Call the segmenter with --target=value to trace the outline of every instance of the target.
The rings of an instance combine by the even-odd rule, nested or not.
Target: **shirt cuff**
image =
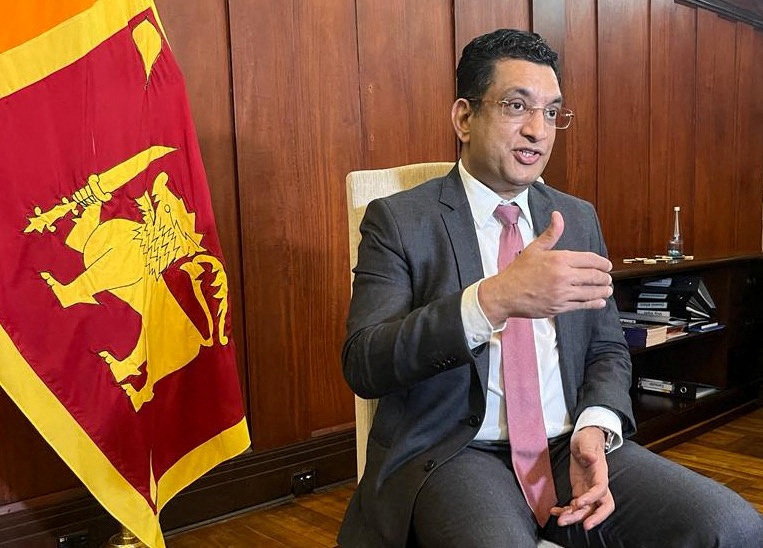
[[[467,287],[462,294],[461,307],[461,315],[464,332],[470,350],[489,342],[493,333],[502,331],[507,323],[503,322],[498,328],[493,327],[480,306],[478,298],[478,289],[482,280],[479,281]]]
[[[610,453],[623,445],[622,428],[621,420],[617,414],[611,410],[601,406],[593,406],[585,409],[580,415],[575,426],[574,433],[585,427],[593,426],[607,429],[614,433],[614,437],[612,445],[608,452]]]

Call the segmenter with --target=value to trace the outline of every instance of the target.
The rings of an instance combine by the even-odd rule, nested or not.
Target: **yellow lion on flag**
[[[217,317],[218,341],[224,345],[228,342],[224,329],[228,292],[227,277],[219,260],[207,254],[201,245],[202,235],[195,231],[195,214],[187,210],[183,201],[167,188],[168,175],[163,171],[155,177],[150,195],[146,192],[136,200],[144,218],[142,224],[122,217],[100,222],[102,204],[112,196],[100,189],[97,176],[91,176],[88,185],[74,193],[72,202],[65,198],[51,221],[44,226],[54,231],[53,222],[64,214],[63,209],[77,213],[77,205],[84,207],[82,215],[74,218],[75,225],[65,240],[66,245],[82,254],[85,270],[69,283],[62,283],[49,272],[40,273],[64,308],[83,303],[98,304],[96,294],[107,291],[126,303],[142,316],[141,330],[133,350],[121,359],[105,349],[98,353],[108,365],[117,383],[124,389],[136,412],[154,396],[154,385],[167,375],[185,366],[197,356],[201,347],[214,345],[215,323],[201,287],[201,278],[207,264],[215,277],[211,284],[216,290],[213,297],[218,300]],[[197,301],[204,311],[208,326],[208,336],[204,336],[193,323],[167,287],[162,274],[169,266],[184,258],[191,259],[178,267],[189,275]],[[134,388],[130,381],[141,375],[140,367],[146,363],[146,381],[141,389]],[[31,220],[26,232],[43,229],[34,223],[44,216],[36,207],[37,218]]]

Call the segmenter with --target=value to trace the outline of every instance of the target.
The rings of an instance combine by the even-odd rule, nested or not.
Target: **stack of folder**
[[[637,313],[645,317],[662,318],[676,318],[688,321],[688,330],[706,330],[711,327],[718,327],[716,319],[716,305],[702,278],[694,274],[687,274],[667,277],[644,279],[636,289],[635,301]]]

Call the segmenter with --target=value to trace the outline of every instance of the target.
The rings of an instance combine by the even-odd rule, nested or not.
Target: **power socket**
[[[88,531],[78,531],[76,532],[70,533],[63,535],[59,535],[57,539],[57,548],[90,548]]]
[[[312,493],[315,488],[315,481],[316,473],[314,469],[311,469],[292,475],[292,493],[296,496]]]

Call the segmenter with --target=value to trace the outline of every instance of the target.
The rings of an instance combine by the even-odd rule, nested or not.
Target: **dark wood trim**
[[[355,432],[352,430],[261,453],[246,453],[218,466],[176,496],[164,509],[161,516],[162,527],[165,535],[200,523],[218,519],[292,496],[292,477],[301,472],[314,469],[316,489],[354,478],[356,469],[355,450]],[[0,516],[0,548],[36,548],[55,547],[57,536],[82,531],[88,532],[90,545],[99,546],[118,530],[118,524],[103,509],[94,498],[82,488],[67,491],[68,498],[41,497],[21,505],[6,505],[0,509],[6,513]]]
[[[761,11],[751,11],[741,6],[739,1],[709,0],[676,0],[676,3],[709,10],[733,21],[738,21],[749,24],[755,28],[763,30],[763,8],[757,8]]]
[[[763,260],[763,253],[751,254],[693,260],[681,260],[673,262],[666,262],[654,264],[647,264],[635,263],[615,265],[611,273],[613,280],[620,280],[640,277],[659,276],[669,276],[675,273],[685,271],[703,269],[708,267],[723,266],[733,263],[741,263],[745,261],[758,261]]]

